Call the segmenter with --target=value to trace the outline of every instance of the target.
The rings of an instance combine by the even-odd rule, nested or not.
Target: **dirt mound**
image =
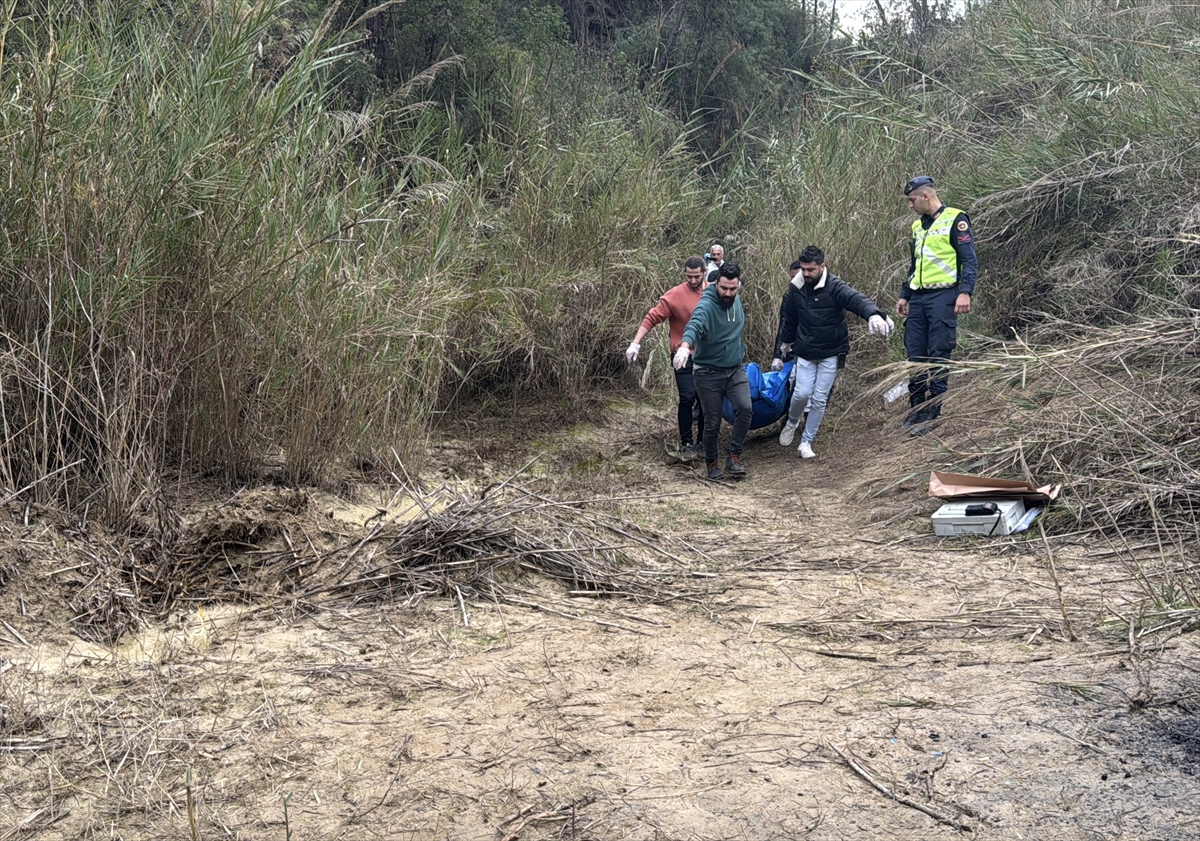
[[[224,503],[204,510],[183,528],[174,550],[181,554],[203,555],[258,546],[280,535],[288,522],[295,524],[298,517],[310,508],[310,495],[302,490],[270,487],[250,490],[236,495]]]

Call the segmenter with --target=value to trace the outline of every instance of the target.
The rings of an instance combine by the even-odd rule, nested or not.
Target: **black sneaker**
[[[730,453],[727,458],[725,466],[725,470],[737,477],[741,477],[746,475],[747,471],[746,467],[742,463],[740,454]]]
[[[708,471],[707,475],[708,479],[716,481],[717,480],[725,479],[725,474],[718,468],[718,462],[714,461],[708,464]]]
[[[689,443],[683,446],[680,453],[680,460],[685,463],[693,461],[696,457],[696,452],[693,444]]]

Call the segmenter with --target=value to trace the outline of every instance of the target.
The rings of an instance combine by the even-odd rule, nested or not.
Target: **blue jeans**
[[[803,415],[806,404],[810,405],[807,421],[801,438],[802,442],[812,443],[823,419],[829,396],[836,380],[838,358],[835,356],[817,360],[797,359],[794,367],[795,383],[788,414],[788,424],[798,424]]]
[[[718,442],[723,413],[723,401],[727,397],[733,406],[735,417],[729,452],[740,455],[751,424],[753,411],[747,375],[743,366],[732,368],[710,368],[697,365],[694,370],[694,380],[704,416],[703,432],[702,436],[706,460],[710,464],[718,460]]]

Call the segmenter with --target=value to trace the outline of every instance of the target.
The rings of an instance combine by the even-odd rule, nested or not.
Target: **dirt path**
[[[1072,632],[1071,642],[1040,538],[955,542],[930,537],[928,502],[912,483],[867,502],[853,495],[864,477],[904,474],[916,444],[886,432],[868,411],[829,425],[815,460],[802,462],[767,435],[754,436],[746,452],[751,477],[736,484],[711,484],[657,456],[662,419],[643,407],[620,424],[552,441],[568,488],[610,487],[638,497],[626,513],[655,528],[711,574],[712,596],[686,607],[566,598],[558,586],[532,581],[524,607],[450,600],[281,618],[234,607],[187,611],[114,657],[50,629],[50,613],[5,616],[29,646],[5,636],[0,646],[0,720],[12,750],[0,756],[0,838],[189,837],[189,799],[199,838],[624,839],[1179,839],[1200,839],[1195,636],[1131,638],[1121,619],[1144,602],[1129,569],[1103,547],[1052,542]]]

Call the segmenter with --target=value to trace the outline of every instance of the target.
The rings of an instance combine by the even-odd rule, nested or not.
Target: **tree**
[[[684,116],[700,115],[706,127],[707,143],[714,148],[728,139],[756,109],[766,106],[780,111],[787,108],[798,78],[786,70],[807,70],[815,52],[825,41],[816,21],[816,8],[781,0],[679,0],[670,7],[647,3],[627,5],[628,18],[614,25],[614,49],[638,70],[643,83],[663,91]]]

